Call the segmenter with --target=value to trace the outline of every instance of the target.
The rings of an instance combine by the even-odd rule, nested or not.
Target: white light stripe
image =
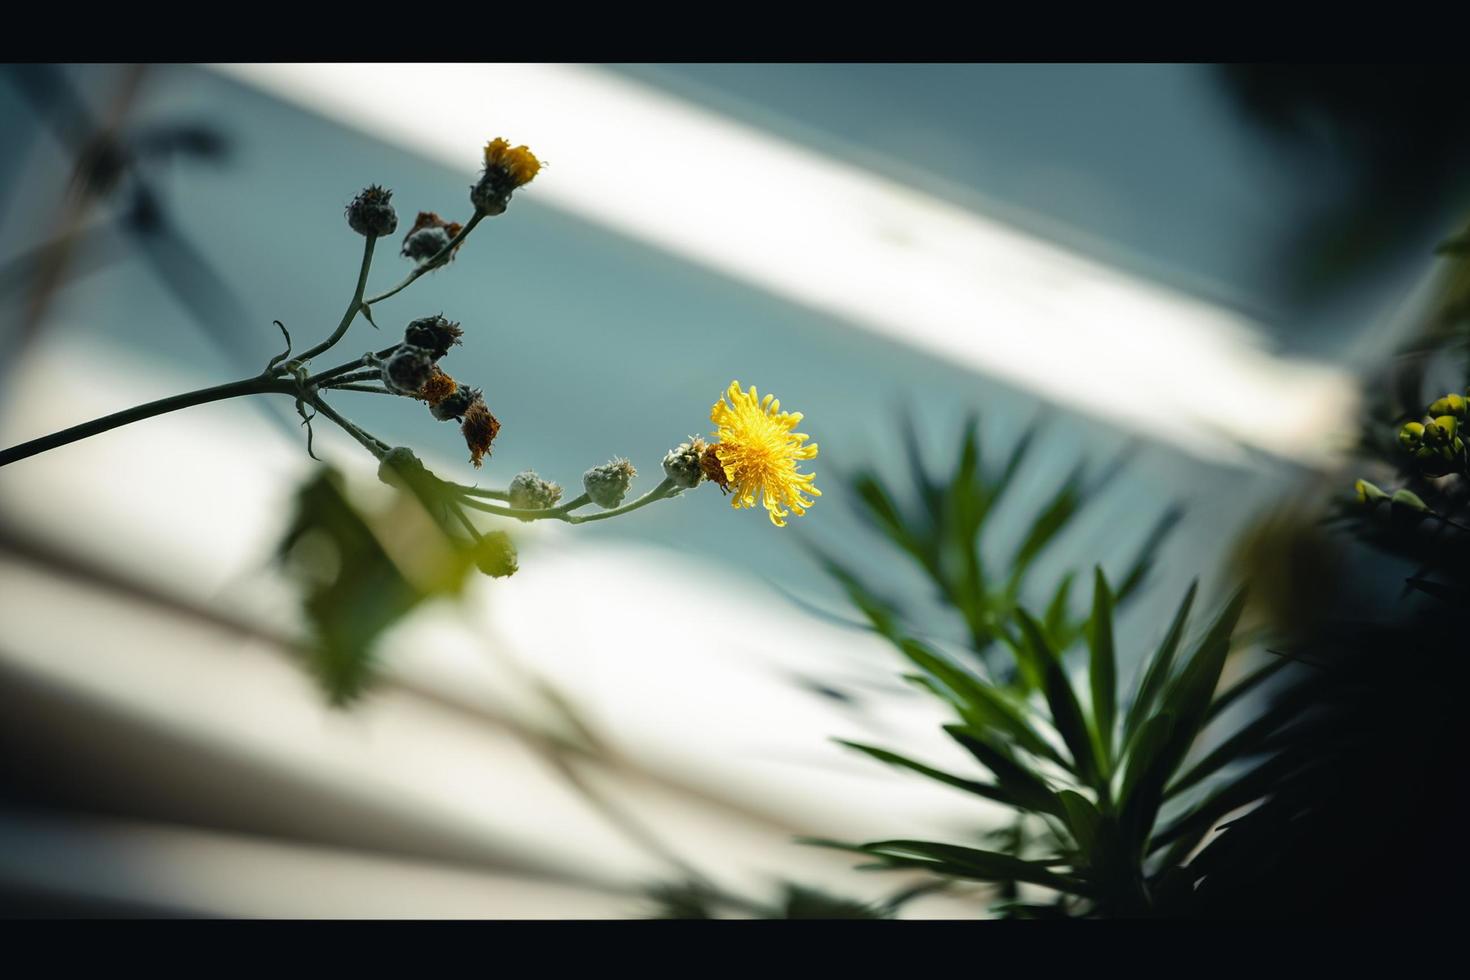
[[[1261,345],[1259,330],[1239,315],[1101,264],[925,193],[593,67],[539,65],[219,65],[220,71],[395,144],[472,173],[479,148],[491,135],[526,143],[551,165],[522,193],[803,304],[1214,459],[1239,459],[1233,440],[1274,454],[1319,460],[1353,414],[1355,397],[1350,375],[1324,364],[1273,357]]]

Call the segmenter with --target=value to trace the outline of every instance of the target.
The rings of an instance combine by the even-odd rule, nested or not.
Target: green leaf
[[[1095,569],[1093,609],[1089,634],[1090,660],[1089,669],[1094,723],[1105,771],[1109,771],[1111,767],[1116,690],[1116,663],[1112,614],[1113,602],[1105,576],[1100,566]]]
[[[1034,518],[1011,563],[1011,583],[1019,583],[1031,563],[1065,527],[1075,515],[1082,503],[1081,492],[1083,469],[1079,465]]]
[[[1277,657],[1237,683],[1213,701],[1207,712],[1206,721],[1212,720],[1224,711],[1232,704],[1277,674],[1292,662],[1290,658]]]
[[[1193,654],[1163,695],[1163,710],[1173,714],[1177,724],[1193,738],[1201,728],[1231,647],[1231,638],[1246,601],[1246,590],[1239,588],[1197,645]]]
[[[1172,715],[1166,712],[1149,719],[1144,725],[1128,761],[1120,796],[1120,829],[1126,853],[1142,853],[1163,799],[1164,787],[1174,768],[1175,748],[1181,741],[1186,752],[1191,737],[1178,728]]]
[[[998,729],[1031,754],[1051,759],[1060,765],[1069,766],[1061,754],[1037,732],[1003,694],[962,668],[951,663],[916,640],[906,639],[899,644],[905,657],[948,687],[979,723],[977,727]]]
[[[1088,856],[1094,851],[1097,840],[1098,827],[1102,817],[1094,804],[1078,793],[1072,790],[1061,790],[1057,795],[1064,807],[1066,823],[1081,853]]]
[[[1012,793],[1007,792],[1000,787],[965,778],[934,768],[881,748],[835,738],[838,743],[866,754],[878,760],[897,767],[911,770],[931,779],[1009,806],[1020,806]]]
[[[910,867],[922,867],[947,875],[985,881],[1022,881],[1080,894],[1086,885],[1077,879],[1055,873],[1042,864],[995,852],[949,844],[911,840],[890,840],[867,843],[856,849],[861,852]]]
[[[1065,649],[1070,638],[1066,634],[1070,629],[1069,614],[1069,603],[1071,587],[1075,579],[1075,572],[1069,570],[1063,576],[1043,616],[1043,623],[1047,634],[1059,649]]]
[[[1002,750],[990,743],[984,731],[957,725],[945,725],[943,729],[994,775],[1000,787],[1020,803],[1023,809],[1065,817],[1061,803],[1042,778],[1019,763]]]
[[[1050,648],[1036,621],[1023,609],[1018,608],[1017,613],[1027,644],[1032,650],[1043,671],[1042,688],[1050,709],[1054,725],[1067,747],[1075,764],[1074,769],[1081,779],[1101,792],[1105,791],[1095,757],[1093,743],[1084,720],[1082,712],[1060,660]]]
[[[1299,686],[1291,690],[1250,723],[1220,744],[1187,772],[1182,775],[1168,788],[1167,795],[1172,796],[1187,790],[1227,765],[1242,758],[1268,751],[1275,736],[1313,707],[1319,693],[1308,686]]]
[[[1136,696],[1125,718],[1124,727],[1125,751],[1137,733],[1142,722],[1150,713],[1170,674],[1174,657],[1183,635],[1191,608],[1196,595],[1198,583],[1194,581],[1190,586],[1160,646],[1149,662]]]

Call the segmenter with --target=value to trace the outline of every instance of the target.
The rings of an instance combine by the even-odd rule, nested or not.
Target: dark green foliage
[[[1094,568],[1091,611],[1080,619],[1067,608],[1075,573],[1062,576],[1039,620],[1022,603],[1031,564],[1083,506],[1090,490],[1078,468],[1039,508],[1002,583],[991,584],[978,555],[986,517],[1003,494],[1033,440],[1028,433],[994,475],[983,476],[973,420],[965,434],[953,476],[941,483],[927,473],[910,442],[918,507],[904,512],[877,477],[861,474],[854,483],[871,524],[918,562],[965,625],[980,672],[952,660],[915,637],[896,605],[872,593],[853,572],[828,557],[825,563],[876,632],[885,637],[917,671],[907,679],[946,703],[959,719],[944,729],[990,778],[942,769],[881,747],[843,742],[874,759],[1005,805],[1017,813],[1014,825],[993,837],[1000,849],[930,841],[894,840],[857,844],[812,839],[811,843],[854,851],[871,859],[868,868],[923,869],[941,877],[995,882],[1005,900],[996,910],[1013,917],[1188,915],[1202,870],[1183,861],[1226,812],[1258,801],[1297,760],[1278,760],[1283,735],[1304,705],[1291,700],[1247,725],[1189,768],[1184,762],[1206,726],[1228,707],[1287,668],[1289,661],[1274,660],[1216,697],[1245,597],[1239,590],[1193,642],[1185,642],[1196,590],[1192,584],[1129,690],[1120,690],[1114,620],[1117,607],[1138,588],[1174,515],[1160,522],[1115,592],[1100,568]],[[1049,906],[1019,900],[1019,884],[1048,888],[1058,896]],[[1086,641],[1085,678],[1076,681],[1065,655]],[[1244,779],[1222,782],[1218,777],[1228,766],[1253,764]],[[1164,810],[1179,811],[1160,823]]]
[[[764,919],[892,919],[905,904],[916,898],[944,887],[942,883],[905,888],[878,902],[866,903],[788,881],[781,881],[776,901],[758,901],[724,892],[707,883],[683,881],[652,886],[647,892],[655,907],[653,918],[706,919],[733,917]]]

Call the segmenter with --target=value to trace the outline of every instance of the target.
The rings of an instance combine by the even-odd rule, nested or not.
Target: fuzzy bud
[[[518,558],[517,551],[509,535],[502,531],[497,531],[484,534],[477,543],[475,549],[475,559],[477,568],[483,573],[492,577],[507,577],[514,574],[518,569]]]
[[[699,436],[691,436],[687,441],[670,450],[663,459],[662,464],[666,476],[680,489],[690,489],[698,485],[705,477],[699,462],[708,444]]]
[[[376,238],[392,234],[397,229],[397,214],[391,203],[392,191],[377,185],[373,185],[365,189],[350,202],[346,209],[347,222],[352,230],[362,235]]]
[[[440,401],[430,405],[431,414],[439,421],[462,420],[472,404],[483,399],[481,389],[461,386]]]
[[[542,479],[533,471],[528,470],[518,474],[511,480],[508,490],[510,505],[514,508],[524,510],[543,510],[554,506],[562,497],[562,488],[556,483]]]
[[[404,339],[406,344],[431,351],[436,361],[447,355],[452,346],[462,343],[463,330],[457,322],[448,321],[442,314],[413,320],[405,330]]]
[[[401,395],[416,396],[434,374],[434,358],[431,351],[415,346],[406,344],[400,346],[382,362],[380,370],[382,381],[389,390]]]
[[[448,246],[451,238],[443,228],[429,227],[411,233],[405,238],[401,251],[402,255],[416,262],[423,262],[433,257]]]
[[[607,463],[590,469],[584,473],[583,482],[585,491],[592,502],[605,509],[613,509],[621,504],[629,488],[632,478],[636,476],[636,470],[629,460],[622,458],[616,458]]]

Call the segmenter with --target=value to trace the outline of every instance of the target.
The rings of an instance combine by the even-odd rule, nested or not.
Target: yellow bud
[[[1428,414],[1432,416],[1453,416],[1460,420],[1466,416],[1467,403],[1466,398],[1456,393],[1450,393],[1434,401],[1428,408]]]
[[[1431,513],[1429,508],[1420,497],[1405,488],[1395,492],[1391,498],[1391,502],[1394,507],[1425,514]]]
[[[1363,479],[1359,479],[1354,483],[1359,502],[1373,506],[1390,499],[1388,494],[1372,483]]]
[[[1418,422],[1408,422],[1399,430],[1398,439],[1402,447],[1413,450],[1419,447],[1424,437],[1425,431],[1424,425]]]

